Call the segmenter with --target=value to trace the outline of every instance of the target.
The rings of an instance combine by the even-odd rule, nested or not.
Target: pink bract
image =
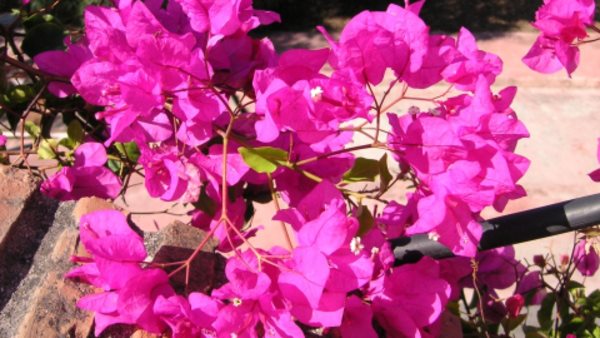
[[[47,180],[43,182],[40,189],[45,194],[51,197],[61,200],[68,200],[79,199],[83,197],[95,196],[102,198],[114,198],[121,192],[121,181],[114,173],[104,166],[107,161],[106,151],[103,145],[99,143],[91,142],[80,145],[74,152],[75,161],[73,167],[64,167]]]

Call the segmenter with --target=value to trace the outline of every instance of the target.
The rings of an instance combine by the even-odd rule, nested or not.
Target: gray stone
[[[64,274],[73,266],[69,259],[70,255],[77,250],[78,240],[78,230],[72,216],[74,203],[63,203],[56,209],[57,203],[46,201],[47,205],[41,204],[27,208],[26,221],[19,226],[23,234],[10,240],[7,247],[11,250],[10,255],[4,255],[2,278],[8,279],[8,275],[22,276],[18,279],[14,277],[11,283],[18,283],[10,291],[4,290],[1,295],[6,301],[0,312],[0,337],[87,337],[92,323],[92,314],[76,308],[76,301],[90,289],[85,285],[63,279]],[[33,252],[32,257],[26,259],[24,264],[19,264],[24,251]],[[39,237],[42,231],[36,227],[46,229],[43,234],[41,244],[26,234]],[[15,265],[4,265],[8,262]]]

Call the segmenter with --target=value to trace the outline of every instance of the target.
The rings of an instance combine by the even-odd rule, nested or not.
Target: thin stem
[[[352,147],[326,153],[306,159],[292,163],[296,166],[301,166],[305,164],[311,163],[322,159],[334,156],[340,154],[364,149],[375,148],[379,147],[375,143],[371,144],[366,144]]]
[[[52,75],[46,73],[27,64],[18,60],[12,58],[6,55],[0,55],[0,60],[16,67],[22,69],[28,73],[33,74],[42,78],[49,82],[52,81],[67,83],[71,83],[69,78]]]
[[[25,121],[31,110],[40,98],[43,93],[46,89],[48,84],[44,84],[42,87],[36,94],[32,100],[28,105],[24,111],[21,117],[21,127],[20,146],[21,156],[25,157],[24,151],[25,151],[24,141],[25,139]]]
[[[582,40],[577,42],[575,45],[582,45],[595,42],[600,41],[600,38],[593,38],[595,39],[586,40]]]
[[[370,93],[373,98],[375,104],[376,112],[376,125],[375,138],[375,142],[377,142],[378,141],[380,125],[381,114],[382,112],[381,106],[377,100],[375,93],[370,84],[367,81],[367,89],[368,87]]]
[[[399,97],[395,99],[389,104],[382,109],[385,111],[387,111],[396,104],[402,100],[403,100],[408,89],[408,85],[404,85],[401,93]]]
[[[279,202],[279,198],[274,188],[273,179],[270,173],[267,173],[268,179],[269,188],[271,192],[272,198],[274,202],[277,211],[279,212],[281,209]],[[285,236],[286,242],[290,250],[293,250],[293,246],[291,238],[286,226],[284,222],[283,221],[279,221],[281,227],[283,231]]]
[[[168,276],[171,277],[173,276],[184,268],[189,269],[190,264],[197,256],[212,237],[216,231],[223,222],[223,220],[220,220],[206,235],[202,241],[196,248],[192,254],[185,260],[183,264],[171,272],[170,272]]]

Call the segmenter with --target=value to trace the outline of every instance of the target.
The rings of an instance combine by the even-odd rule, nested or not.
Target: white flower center
[[[364,249],[364,245],[361,242],[361,238],[359,237],[355,237],[351,240],[350,244],[350,248],[352,252],[356,255],[359,255],[362,249]]]
[[[437,232],[433,231],[428,233],[428,237],[430,240],[437,241],[439,240],[440,236]]]
[[[311,89],[310,91],[310,95],[314,102],[315,101],[319,101],[323,93],[323,89],[319,86],[316,87]]]

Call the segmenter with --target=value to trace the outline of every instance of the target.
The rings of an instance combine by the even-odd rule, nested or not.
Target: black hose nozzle
[[[482,223],[483,232],[478,249],[482,251],[542,238],[582,229],[595,225],[600,224],[600,194],[596,194],[561,202],[492,219]],[[396,260],[396,265],[406,263],[416,262],[424,256],[428,256],[439,259],[455,256],[450,249],[439,242],[429,239],[426,233],[409,237],[403,237],[391,240],[391,242]]]

